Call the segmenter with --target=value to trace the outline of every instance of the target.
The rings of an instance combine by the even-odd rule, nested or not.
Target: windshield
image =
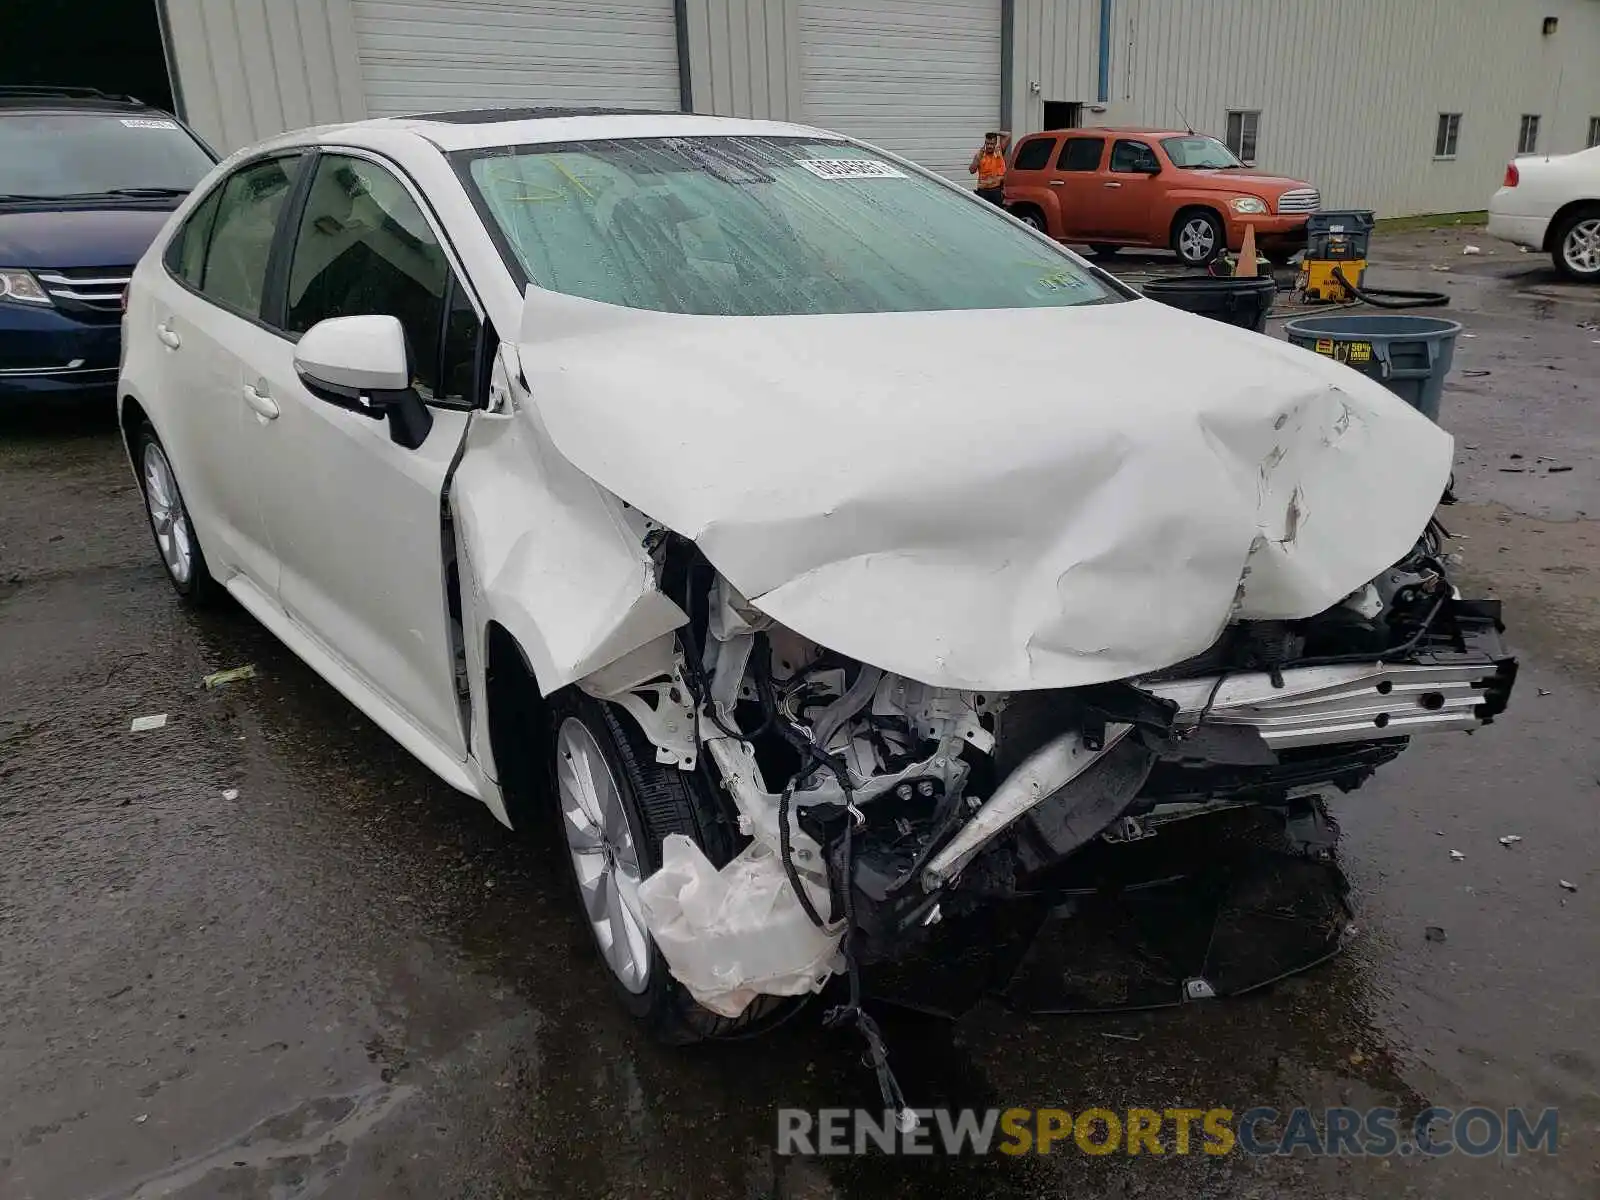
[[[174,119],[150,115],[128,116],[100,113],[51,113],[14,113],[0,116],[0,198],[59,198],[103,195],[123,191],[186,194],[213,165],[211,157]]]
[[[622,306],[694,315],[774,315],[1062,306],[1118,300],[1123,295],[1107,278],[970,198],[853,145],[806,138],[702,137],[605,140],[463,152],[454,157],[515,271],[540,288]]]
[[[1200,135],[1164,138],[1162,144],[1173,165],[1182,169],[1216,169],[1237,168],[1246,166],[1223,143],[1212,137]]]

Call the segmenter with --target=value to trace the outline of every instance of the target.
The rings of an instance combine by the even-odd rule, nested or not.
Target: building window
[[[1244,163],[1253,165],[1256,159],[1260,113],[1258,110],[1234,110],[1227,113],[1227,133],[1226,142],[1229,149]]]
[[[1440,113],[1438,119],[1434,157],[1441,159],[1454,159],[1457,154],[1461,113]]]
[[[1586,147],[1591,149],[1600,145],[1600,116],[1592,116],[1589,120]]]
[[[1532,154],[1537,152],[1540,116],[1535,114],[1524,114],[1521,118],[1517,154]]]

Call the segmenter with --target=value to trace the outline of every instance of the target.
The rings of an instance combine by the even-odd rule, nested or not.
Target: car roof
[[[1123,135],[1153,138],[1180,136],[1211,136],[1194,131],[1157,127],[1117,126],[1092,126],[1041,131],[1045,134],[1056,135],[1066,134],[1075,135]]]
[[[733,136],[805,137],[841,140],[842,135],[800,124],[634,109],[557,107],[467,110],[383,118],[297,131],[270,140],[257,149],[307,144],[356,143],[398,131],[418,136],[444,152],[519,145],[621,138]]]
[[[161,111],[131,96],[105,93],[93,88],[57,87],[22,85],[0,85],[0,111],[79,111],[117,113]]]

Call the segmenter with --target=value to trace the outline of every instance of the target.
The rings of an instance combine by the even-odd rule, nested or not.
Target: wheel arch
[[[483,632],[486,722],[490,750],[508,821],[519,833],[535,827],[543,792],[543,763],[548,738],[550,703],[541,691],[535,670],[518,639],[500,622],[490,619]]]
[[[1167,240],[1169,245],[1175,237],[1182,223],[1192,214],[1203,212],[1215,218],[1221,230],[1225,242],[1228,236],[1228,228],[1226,218],[1217,205],[1209,201],[1199,200],[1190,200],[1179,203],[1168,225]]]
[[[149,422],[153,425],[146,410],[136,397],[130,393],[123,393],[118,400],[118,425],[122,436],[125,452],[137,475],[137,464],[133,462],[134,448],[134,440],[141,424]]]
[[[1546,226],[1542,251],[1553,252],[1557,249],[1556,238],[1566,220],[1587,209],[1592,209],[1600,215],[1600,197],[1570,201],[1557,209]]]
[[[1033,200],[1023,200],[1014,202],[1007,206],[1007,211],[1021,220],[1024,214],[1032,214],[1037,215],[1044,225],[1043,233],[1049,234],[1050,228],[1050,217],[1041,204]]]

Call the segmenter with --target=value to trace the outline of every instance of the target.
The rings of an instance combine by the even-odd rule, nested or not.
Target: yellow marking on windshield
[[[596,195],[576,176],[569,171],[557,158],[556,160],[552,160],[551,165],[559,172],[576,188],[592,200]]]

